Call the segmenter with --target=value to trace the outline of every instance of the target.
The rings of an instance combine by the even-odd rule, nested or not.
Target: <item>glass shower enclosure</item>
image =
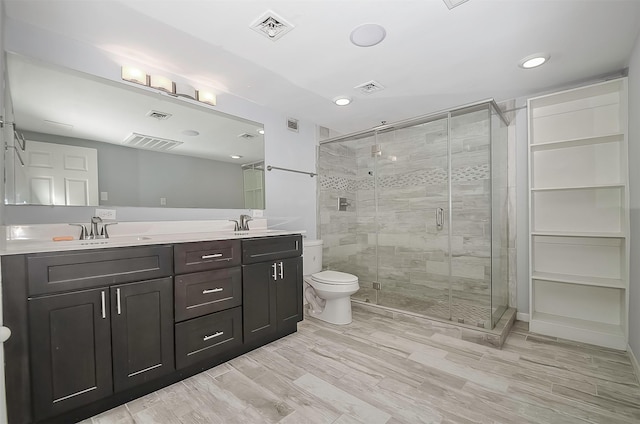
[[[318,156],[319,184],[319,233],[324,242],[324,268],[351,273],[359,277],[361,289],[351,299],[398,310],[489,329],[493,328],[508,306],[507,171],[507,122],[493,100],[406,121],[321,142]]]

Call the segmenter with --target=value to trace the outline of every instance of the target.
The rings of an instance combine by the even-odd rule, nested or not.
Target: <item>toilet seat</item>
[[[330,270],[326,270],[311,275],[311,279],[316,282],[324,284],[335,285],[345,285],[349,284],[358,283],[358,278],[351,274],[335,271]]]

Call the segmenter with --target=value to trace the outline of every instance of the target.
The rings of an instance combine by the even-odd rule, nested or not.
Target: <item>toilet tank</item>
[[[303,275],[310,275],[322,271],[322,264],[323,242],[322,240],[311,240],[305,239],[303,243]]]

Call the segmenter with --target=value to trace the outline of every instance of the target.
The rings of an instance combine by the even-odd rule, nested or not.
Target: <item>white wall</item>
[[[6,18],[6,50],[120,82],[120,67],[125,61],[88,44],[56,34]],[[287,115],[226,93],[220,93],[215,110],[263,123],[265,128],[265,164],[269,165],[315,172],[316,132],[314,123],[301,121],[298,134],[285,128]],[[265,215],[270,226],[282,229],[306,230],[309,237],[316,237],[316,179],[307,175],[276,171],[272,171],[265,174],[266,194],[266,206]],[[63,222],[85,222],[94,214],[92,207],[7,206],[3,215],[3,224],[17,224]],[[140,221],[221,219],[235,218],[246,210],[212,209],[123,208],[116,208],[118,221]],[[179,80],[180,76],[166,75]]]
[[[631,243],[630,252],[631,263],[630,278],[629,333],[629,344],[636,358],[640,358],[640,263],[638,259],[640,255],[640,169],[638,165],[640,158],[640,112],[640,35],[636,42],[630,61],[628,78],[629,83],[629,177],[631,234],[630,239]]]

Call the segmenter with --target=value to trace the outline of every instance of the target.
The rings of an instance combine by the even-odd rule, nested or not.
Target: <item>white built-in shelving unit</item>
[[[628,346],[629,232],[627,133],[627,79],[621,78],[596,84],[533,98],[528,100],[529,144],[530,247],[530,331],[623,350]]]

